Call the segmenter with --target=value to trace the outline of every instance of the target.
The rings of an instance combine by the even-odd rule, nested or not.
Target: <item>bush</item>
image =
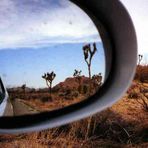
[[[83,88],[83,94],[87,94],[88,90],[88,86],[86,85],[84,85]]]
[[[67,89],[65,92],[65,96],[70,95],[72,91],[73,90]]]
[[[146,82],[144,83],[148,83],[148,65],[138,65],[136,71],[135,78],[134,79],[139,81],[143,83]]]
[[[127,92],[128,94],[128,98],[134,99],[132,98],[136,99],[140,97],[140,89],[138,84],[133,82],[131,86],[128,90]]]
[[[140,99],[136,99],[136,100],[142,107],[144,111],[148,112],[148,99],[144,98],[146,97],[141,97]]]
[[[82,85],[79,85],[78,88],[78,92],[81,93],[82,93]]]
[[[64,97],[65,95],[65,94],[61,92],[60,94],[59,92],[59,97]]]
[[[48,96],[44,96],[46,97],[42,97],[41,101],[42,99],[42,102],[45,102],[52,101],[52,97]]]
[[[134,92],[131,92],[128,94],[128,98],[134,99],[132,98],[137,99],[139,98],[139,93],[132,91]]]
[[[79,96],[79,92],[76,91],[72,93],[72,97],[76,97],[75,98]]]

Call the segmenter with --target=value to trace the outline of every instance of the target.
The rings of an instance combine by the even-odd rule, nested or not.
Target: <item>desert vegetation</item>
[[[91,94],[92,88],[91,90],[92,85],[92,81],[93,79],[95,83],[96,82],[97,85],[96,79],[97,81],[97,76],[98,75],[94,75],[92,80],[91,68],[92,62],[93,57],[97,51],[96,45],[94,42],[93,47],[93,49],[91,49],[91,44],[85,45],[83,48],[83,52],[85,61],[88,67],[88,69],[89,79],[91,80],[89,86],[89,97]],[[87,139],[89,135],[92,121],[93,118],[91,116],[88,121],[87,129],[85,139]],[[95,122],[97,121],[94,121],[92,126],[94,127],[92,128],[95,128]],[[102,80],[100,79],[98,79],[98,80]],[[94,133],[94,129],[93,130]]]
[[[92,148],[101,147],[106,148],[115,147],[119,148],[126,147],[144,148],[148,147],[148,116],[147,112],[148,98],[148,81],[147,77],[148,73],[148,65],[141,65],[138,61],[135,77],[130,87],[127,92],[123,98],[111,107],[91,117],[91,123],[90,121],[90,117],[73,123],[52,129],[39,132],[30,133],[26,134],[6,135],[0,135],[0,146],[6,148],[21,147],[27,147],[31,148],[38,147],[44,148],[48,147],[63,148],[67,147],[78,148]],[[87,94],[87,96],[89,95],[90,79],[87,77],[81,75],[81,70],[75,70],[72,78],[68,78],[63,82],[52,88],[52,94],[55,99],[48,100],[45,104],[50,104],[47,108],[42,104],[37,104],[46,110],[50,108],[55,109],[57,105],[58,108],[75,102],[83,100],[83,96]],[[39,90],[28,90],[26,87],[26,91],[37,92],[37,97],[35,92],[31,94],[38,100],[39,97],[43,97],[46,94],[47,99],[50,96],[49,89]],[[100,80],[102,80],[101,74],[92,76],[91,82],[95,82],[98,88],[101,84]],[[81,84],[85,89],[79,92],[79,87]],[[89,129],[89,133],[86,139],[86,134],[88,131],[88,123],[90,123]],[[54,96],[56,92],[59,92],[57,96]],[[59,94],[60,98],[56,99]],[[31,96],[28,96],[29,101]],[[65,99],[67,101],[60,101]],[[65,96],[69,96],[66,99]],[[87,87],[87,91],[85,90]]]
[[[141,65],[142,59],[143,59],[143,55],[139,55],[138,58],[138,63],[135,76],[134,79],[134,81],[131,87],[128,91],[128,98],[135,99],[138,103],[139,104],[142,106],[143,110],[146,110],[144,111],[148,112],[148,66],[147,64]]]
[[[72,76],[67,77],[63,82],[59,82],[59,83],[53,86],[54,81],[60,77],[60,76],[56,74],[56,71],[46,72],[42,72],[44,73],[41,77],[41,79],[45,81],[45,86],[47,87],[35,89],[37,88],[30,88],[26,83],[21,86],[16,87],[8,88],[8,91],[11,102],[13,106],[16,106],[13,108],[15,111],[15,107],[20,108],[19,110],[25,106],[26,111],[27,107],[38,112],[54,110],[65,107],[66,106],[77,103],[86,99],[98,91],[102,84],[102,74],[98,72],[98,74],[93,74],[93,77],[92,75],[92,71],[91,69],[93,65],[92,66],[93,57],[94,57],[97,50],[96,43],[84,45],[81,50],[82,58],[84,55],[84,64],[86,63],[87,67],[86,71],[88,71],[88,75],[84,75],[82,70],[81,69],[79,70],[75,69]],[[24,115],[29,113],[28,111],[21,113]],[[90,127],[90,123],[88,123],[88,132]],[[16,116],[17,114],[18,110],[15,114]],[[91,122],[92,118],[90,121]]]
[[[56,75],[53,71],[50,73],[47,72],[47,74],[45,73],[42,77],[44,80],[45,78],[46,84],[48,86],[50,93],[50,99],[51,97],[52,85],[54,78],[55,80]]]
[[[21,87],[25,95],[26,85],[27,84],[23,84]]]
[[[75,148],[75,147],[80,148],[95,148],[97,147],[108,148],[112,147],[119,148],[127,147],[128,148],[132,147],[137,148],[148,148],[148,120],[147,111],[143,109],[143,106],[136,100],[138,99],[140,100],[143,94],[147,93],[148,89],[148,83],[143,83],[136,79],[134,79],[131,86],[123,98],[111,107],[93,116],[96,120],[96,124],[94,132],[90,133],[88,138],[85,140],[87,128],[89,118],[85,119],[63,126],[52,129],[39,132],[35,132],[26,134],[6,135],[0,135],[0,146],[6,148],[4,147],[11,148],[19,147],[21,148],[25,147],[32,148],[36,147],[43,148],[47,148],[51,147],[60,148],[70,147]],[[134,95],[132,91],[137,92]],[[139,88],[143,89],[143,91],[140,91]]]
[[[93,45],[93,51],[91,48],[91,44],[85,45],[83,48],[84,57],[85,61],[86,62],[88,67],[89,77],[91,80],[91,67],[92,59],[96,52],[97,50],[95,42]]]

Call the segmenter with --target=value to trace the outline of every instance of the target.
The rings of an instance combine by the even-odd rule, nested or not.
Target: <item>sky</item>
[[[69,44],[65,43],[67,44],[59,44],[48,47],[35,49],[30,49],[26,48],[19,50],[3,50],[0,54],[1,59],[0,66],[1,67],[0,71],[3,79],[7,87],[15,87],[23,85],[21,84],[25,84],[29,87],[36,87],[34,88],[46,87],[46,84],[42,76],[44,73],[54,71],[57,75],[54,81],[53,80],[53,85],[55,85],[62,81],[63,81],[68,77],[73,77],[73,74],[75,69],[80,70],[82,70],[82,75],[88,76],[88,72],[86,63],[85,63],[82,49],[83,43],[73,44],[69,43]],[[97,74],[100,72],[103,74],[105,71],[104,53],[103,48],[101,43],[98,43],[97,46],[98,51],[97,52],[93,58],[92,63],[92,76],[93,74]]]
[[[45,83],[40,77],[42,73],[54,70],[57,74],[54,84],[64,80],[68,76],[72,76],[74,68],[81,69],[86,76],[87,74],[87,67],[83,55],[82,50],[82,46],[89,43],[97,42],[98,51],[93,60],[93,65],[92,70],[94,74],[101,72],[104,74],[105,70],[105,62],[103,49],[101,39],[99,35],[97,30],[89,17],[80,9],[78,7],[67,0],[1,0],[0,4],[0,73],[7,86],[11,86],[22,85],[22,83],[27,83],[27,85],[34,87],[39,87],[37,86],[45,87]],[[136,30],[138,42],[138,52],[144,55],[144,63],[148,63],[148,37],[148,28],[147,30],[148,22],[148,0],[121,0],[127,9],[132,19]]]
[[[54,81],[53,85],[55,85],[69,77],[73,76],[74,69],[82,70],[82,75],[88,76],[88,72],[86,64],[84,58],[82,48],[85,44],[90,43],[96,42],[98,50],[93,59],[92,64],[92,74],[97,74],[101,72],[103,76],[105,72],[105,64],[104,53],[101,40],[98,32],[91,20],[83,11],[69,1],[65,0],[1,0],[0,5],[0,68],[0,74],[7,88],[8,87],[16,87],[25,84],[29,87],[33,87],[37,88],[42,87],[46,87],[45,81],[41,77],[44,73],[54,71],[57,75]]]
[[[124,5],[128,11],[133,21],[135,28],[137,36],[138,46],[138,50],[139,54],[143,54],[145,59],[144,58],[144,63],[148,63],[148,0],[120,0]]]
[[[31,47],[35,48],[36,47],[43,46],[47,45],[51,43],[60,43],[67,42],[65,43],[74,42],[84,42],[98,40],[98,34],[92,22],[84,12],[76,6],[67,0],[10,0],[1,0],[0,3],[0,49],[7,48]]]

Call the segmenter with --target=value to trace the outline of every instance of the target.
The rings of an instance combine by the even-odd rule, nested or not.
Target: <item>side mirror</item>
[[[8,117],[2,116],[0,119],[0,133],[17,133],[35,131],[43,130],[43,129],[56,127],[62,125],[87,117],[96,113],[110,106],[116,102],[126,91],[130,84],[133,78],[135,72],[137,61],[137,43],[135,30],[131,19],[128,13],[120,1],[116,0],[72,0],[68,1],[65,1],[66,5],[73,2],[75,7],[78,6],[77,9],[81,9],[90,17],[99,33],[102,40],[102,46],[104,50],[105,60],[105,70],[104,79],[102,85],[102,79],[101,74],[95,75],[92,77],[90,73],[90,65],[92,59],[95,54],[96,49],[100,46],[94,43],[83,46],[84,62],[88,64],[89,78],[87,78],[87,82],[93,81],[91,80],[96,77],[95,82],[99,83],[99,89],[96,89],[96,92],[90,95],[90,91],[88,97],[88,98],[81,101],[75,104],[70,105],[62,108],[50,111],[45,109],[43,113],[39,111],[37,113],[21,115],[21,116]],[[52,93],[51,95],[53,81],[57,76],[54,71],[50,73],[48,72],[42,75],[42,79],[46,82],[49,87],[50,91],[48,94],[52,102]],[[21,88],[21,92],[19,92],[17,88],[17,93],[26,95],[26,88],[30,93],[30,89],[24,84]],[[81,70],[75,70],[74,77],[80,78]],[[37,40],[37,45],[45,43],[48,43],[48,41],[41,42],[41,40]],[[63,87],[61,82],[58,88],[54,89],[56,95],[58,89]],[[68,64],[68,55],[60,61],[65,60]],[[67,91],[63,95],[67,96],[69,95],[70,91]],[[57,61],[60,60],[53,56],[53,61]],[[72,66],[67,67],[62,68],[64,69],[68,69],[68,72]],[[64,5],[58,3],[58,7],[62,7]],[[74,25],[70,20],[68,25]],[[79,39],[75,39],[78,41],[82,38],[80,33]],[[78,60],[73,58],[75,57],[70,57],[76,62]],[[19,61],[16,63],[20,69]],[[35,70],[41,70],[37,66]],[[7,90],[10,91],[5,89],[5,97],[7,93]],[[71,43],[71,48],[75,45]],[[45,88],[43,93],[47,93]],[[33,93],[37,91],[35,90],[32,89]],[[62,29],[66,31],[66,27]],[[30,52],[30,55],[34,56],[32,55],[34,54]],[[23,75],[27,75],[25,71]],[[40,96],[42,96],[42,92],[40,92]],[[6,76],[5,81],[8,80]],[[15,98],[19,96],[16,94]],[[77,54],[76,57],[80,57]],[[78,67],[81,65],[78,63]],[[26,42],[22,45],[23,47]],[[81,19],[79,23],[77,24],[81,23]],[[18,48],[20,45],[18,43]],[[61,51],[59,50],[57,54]],[[36,75],[34,73],[34,78]],[[24,105],[26,102],[24,100]],[[22,54],[25,56],[25,53]],[[83,30],[84,32],[87,30]],[[20,55],[19,53],[18,59]],[[62,13],[63,11],[59,12]],[[36,53],[37,51],[33,52]],[[0,62],[1,65],[1,59]]]

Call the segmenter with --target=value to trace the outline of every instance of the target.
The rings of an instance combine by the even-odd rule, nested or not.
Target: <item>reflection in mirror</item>
[[[7,113],[11,110],[13,116],[16,116],[28,114],[39,113],[45,111],[49,111],[65,107],[66,106],[80,102],[88,98],[99,90],[103,83],[105,72],[105,59],[102,41],[96,28],[91,19],[79,8],[71,2],[62,0],[44,0],[40,1],[30,0],[8,0],[10,3],[1,2],[0,7],[0,21],[1,19],[0,28],[0,77],[1,77],[9,95],[7,102]]]

